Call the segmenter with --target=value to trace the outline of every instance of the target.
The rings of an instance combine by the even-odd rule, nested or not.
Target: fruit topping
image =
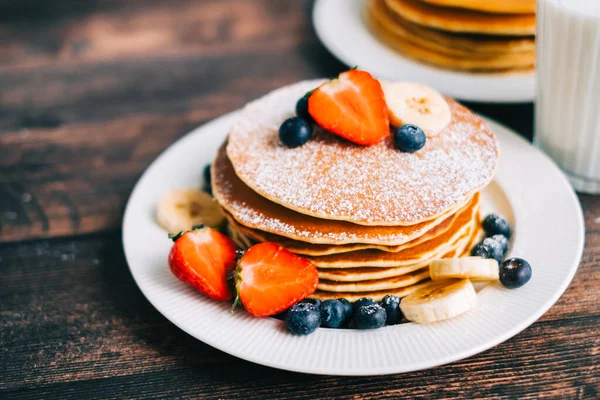
[[[499,269],[497,260],[491,259],[487,259],[479,257],[464,257],[460,258],[448,258],[433,261],[430,265],[430,273],[431,279],[435,281],[454,278],[489,281],[487,280],[498,280]]]
[[[372,145],[380,142],[389,135],[389,122],[387,108],[383,91],[379,82],[366,71],[350,70],[340,74],[338,78],[325,83],[313,91],[308,100],[308,109],[311,116],[316,123],[324,129],[354,143],[362,145]]]
[[[338,298],[340,299],[336,299],[344,306],[345,323],[347,323],[352,317],[353,312],[352,303],[350,303],[347,299],[343,298]]]
[[[308,100],[312,93],[312,91],[311,91],[309,92],[308,92],[302,97],[297,101],[295,109],[296,113],[297,116],[301,118],[310,123],[314,122],[309,112],[308,107]]]
[[[490,214],[486,216],[482,223],[483,228],[485,232],[488,237],[498,234],[504,235],[509,240],[511,236],[511,228],[507,220],[503,217],[496,214]]]
[[[355,302],[354,303],[352,307],[353,307],[353,315],[357,310],[358,308],[362,306],[376,304],[375,300],[372,300],[374,299],[364,297],[359,299]]]
[[[320,309],[322,302],[321,300],[309,298],[307,298],[305,299],[300,302],[305,303],[313,304],[317,310],[318,311],[320,311]]]
[[[501,262],[504,256],[504,253],[502,249],[502,245],[497,241],[496,241],[491,238],[485,238],[483,241],[475,245],[471,251],[471,256],[479,257],[489,259],[494,259],[499,262]]]
[[[507,252],[509,247],[509,241],[507,237],[501,234],[496,234],[490,237],[492,239],[499,243],[502,249],[504,256]]]
[[[216,300],[229,300],[232,294],[227,282],[228,273],[235,267],[236,259],[236,253],[235,248],[231,240],[214,229],[203,227],[172,236],[175,242],[169,254],[168,261],[170,269],[179,280],[191,285],[207,296]]]
[[[491,238],[486,238],[481,242],[485,245],[486,245],[492,250],[491,257],[500,263],[504,257],[504,253],[501,243]]]
[[[164,194],[161,198],[156,209],[156,217],[157,221],[162,228],[169,232],[178,232],[188,230],[197,225],[205,225],[211,227],[217,227],[222,224],[225,218],[220,207],[211,196],[204,192],[196,189],[175,189]]]
[[[384,308],[378,304],[371,304],[358,307],[354,314],[354,324],[357,329],[373,329],[380,328],[385,326],[387,317],[386,312]]]
[[[397,127],[406,124],[413,124],[421,127],[428,137],[433,137],[438,135],[449,123],[451,119],[451,114],[450,109],[445,99],[435,90],[430,87],[423,84],[407,82],[401,82],[389,83],[385,82],[382,85],[387,105],[390,120],[393,126]]]
[[[261,243],[253,246],[240,258],[236,271],[236,286],[238,298],[247,311],[254,316],[261,317],[277,314],[310,295],[316,290],[318,282],[318,276],[316,268],[311,262],[288,251],[276,243]],[[317,310],[313,303],[312,307]]]
[[[426,137],[422,129],[415,125],[411,124],[404,124],[398,128],[395,132],[394,137],[394,141],[396,148],[400,149],[401,151],[406,152],[413,153],[419,150],[425,145],[426,141]]]
[[[325,327],[334,328],[340,328],[344,324],[345,320],[345,312],[344,305],[340,301],[336,300],[325,300],[321,305],[320,309],[321,321],[321,325]]]
[[[284,145],[291,148],[299,147],[309,141],[312,136],[313,130],[310,124],[302,118],[296,117],[291,117],[283,122],[279,129],[279,138]]]
[[[510,289],[518,288],[526,284],[531,279],[532,271],[530,264],[526,261],[519,258],[510,258],[501,263],[499,275],[500,282],[506,287]]]
[[[317,330],[320,324],[320,315],[314,305],[309,303],[299,303],[292,306],[288,311],[284,321],[285,325],[289,332],[295,335],[307,335],[312,333]]]
[[[405,317],[409,320],[418,323],[429,323],[443,320],[455,317],[477,306],[477,295],[471,282],[467,279],[461,280],[445,280],[419,290],[403,298],[400,307]]]
[[[402,313],[399,306],[401,301],[399,297],[395,295],[386,295],[381,301],[381,306],[385,309],[387,317],[386,324],[389,325],[394,325],[400,323],[402,317]]]
[[[203,174],[204,180],[202,188],[202,190],[211,196],[212,196],[211,174],[211,166],[212,165],[208,164],[204,167]]]

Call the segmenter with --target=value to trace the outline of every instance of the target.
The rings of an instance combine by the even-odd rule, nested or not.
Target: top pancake
[[[287,118],[293,116],[296,101],[308,91],[320,85],[323,81],[304,81],[277,90],[247,105],[237,117],[232,126],[226,151],[237,176],[256,193],[288,209],[322,219],[348,221],[356,224],[376,226],[408,226],[434,219],[463,202],[489,183],[493,177],[498,160],[498,147],[496,138],[484,121],[451,99],[447,99],[452,115],[451,121],[438,136],[428,139],[424,147],[416,153],[405,153],[395,149],[391,135],[378,145],[366,146],[356,145],[315,127],[312,139],[302,146],[288,149],[278,139],[278,127]]]
[[[449,7],[466,8],[484,12],[497,13],[511,13],[520,14],[535,13],[536,7],[536,0],[420,0],[435,5]]]
[[[526,53],[535,52],[535,40],[533,36],[520,37],[483,35],[447,32],[425,27],[425,26],[413,23],[391,12],[384,0],[370,0],[367,4],[367,14],[373,22],[396,37],[412,41],[414,44],[433,50],[455,55],[484,56],[503,54]]]
[[[344,221],[325,220],[298,213],[269,201],[252,190],[238,178],[225,152],[226,142],[220,148],[211,170],[211,180],[213,194],[220,205],[234,218],[236,222],[245,227],[262,231],[268,234],[265,241],[277,241],[282,237],[310,243],[316,243],[332,245],[340,245],[352,243],[365,243],[389,246],[401,245],[420,237],[442,223],[465,204],[460,204],[439,218],[410,226],[388,226],[384,227],[359,225]],[[476,194],[472,199],[465,199],[465,203],[473,200],[477,201],[478,197]],[[287,243],[279,241],[286,248]],[[271,234],[278,235],[274,239]]]
[[[499,14],[487,13],[464,9],[438,7],[418,0],[385,0],[390,10],[397,15],[414,23],[445,31],[500,35],[522,36],[535,34],[535,14]]]

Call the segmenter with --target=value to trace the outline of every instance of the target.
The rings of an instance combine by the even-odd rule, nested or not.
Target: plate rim
[[[131,264],[131,247],[127,245],[127,238],[132,227],[129,223],[136,194],[140,189],[142,181],[149,171],[179,143],[191,141],[198,135],[210,130],[211,128],[234,118],[239,109],[206,122],[178,139],[162,151],[143,172],[132,190],[126,206],[123,218],[122,242],[128,267],[138,287],[151,304],[166,318],[177,327],[193,337],[212,347],[241,359],[269,367],[302,373],[347,376],[364,376],[402,373],[426,369],[446,364],[467,358],[496,346],[514,336],[531,325],[553,306],[570,284],[579,266],[584,246],[585,227],[581,205],[570,186],[566,177],[550,159],[549,157],[536,148],[537,152],[551,163],[554,168],[559,172],[564,185],[570,189],[570,197],[576,207],[575,211],[578,216],[576,223],[580,228],[577,233],[577,255],[571,262],[567,276],[549,299],[534,313],[519,323],[506,330],[502,335],[489,339],[480,345],[444,358],[437,358],[430,361],[409,364],[408,368],[401,364],[388,367],[381,367],[366,371],[360,369],[342,370],[325,367],[296,368],[271,360],[266,360],[258,355],[236,352],[223,347],[215,337],[200,337],[187,326],[182,326],[176,322],[159,301],[155,301],[154,296],[140,279],[136,270]],[[534,148],[530,143],[506,126],[484,117],[495,132],[499,128],[519,141],[524,145]],[[353,334],[348,330],[342,330],[343,334]],[[275,326],[276,320],[271,320],[270,325]]]
[[[445,95],[466,101],[492,103],[528,103],[535,100],[535,72],[528,74],[496,74],[472,74],[465,72],[449,70],[423,64],[405,57],[392,49],[388,48],[374,37],[362,23],[359,30],[365,31],[372,40],[374,45],[373,51],[377,51],[381,57],[382,53],[392,54],[400,62],[406,66],[417,68],[423,71],[428,71],[427,76],[438,76],[440,80],[447,80],[452,82],[456,79],[468,79],[479,80],[478,85],[485,85],[486,81],[493,81],[502,84],[512,80],[522,78],[518,85],[511,85],[518,90],[527,90],[527,94],[516,95],[514,90],[504,92],[502,96],[494,95],[495,91],[478,91],[484,94],[461,94],[461,89],[444,90],[431,82],[425,82],[441,90]],[[329,36],[327,28],[327,10],[328,3],[338,3],[345,7],[356,7],[362,9],[366,0],[315,0],[310,17],[315,32],[319,40],[328,51],[338,60],[347,66],[362,65],[357,59],[352,59],[337,41]],[[398,80],[403,78],[380,73],[377,67],[372,68],[364,67],[378,77],[393,80]],[[524,85],[530,86],[530,89],[517,89]],[[425,81],[424,76],[416,80]],[[356,47],[351,50],[356,53]],[[334,20],[339,23],[339,18]],[[499,85],[495,85],[496,90]]]

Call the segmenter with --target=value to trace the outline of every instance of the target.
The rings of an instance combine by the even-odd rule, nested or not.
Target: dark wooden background
[[[309,3],[298,1],[222,1],[158,0],[50,1],[0,1],[0,397],[20,399],[167,398],[185,397],[215,399],[274,398],[486,398],[598,398],[600,394],[600,197],[579,195],[585,214],[587,234],[585,253],[575,279],[558,303],[534,325],[497,347],[466,360],[426,371],[393,376],[349,378],[304,375],[274,370],[239,360],[201,343],[172,325],[148,303],[136,286],[128,270],[121,245],[121,220],[125,203],[136,179],[162,149],[195,127],[281,85],[306,78],[337,75],[344,68],[318,42],[306,14]],[[532,129],[532,105],[469,105],[530,137]]]

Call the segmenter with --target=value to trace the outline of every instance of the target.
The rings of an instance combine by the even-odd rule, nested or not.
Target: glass
[[[565,172],[576,190],[589,193],[600,193],[600,0],[537,0],[537,59],[536,63],[537,85],[535,112],[535,128],[534,143],[552,157]]]

